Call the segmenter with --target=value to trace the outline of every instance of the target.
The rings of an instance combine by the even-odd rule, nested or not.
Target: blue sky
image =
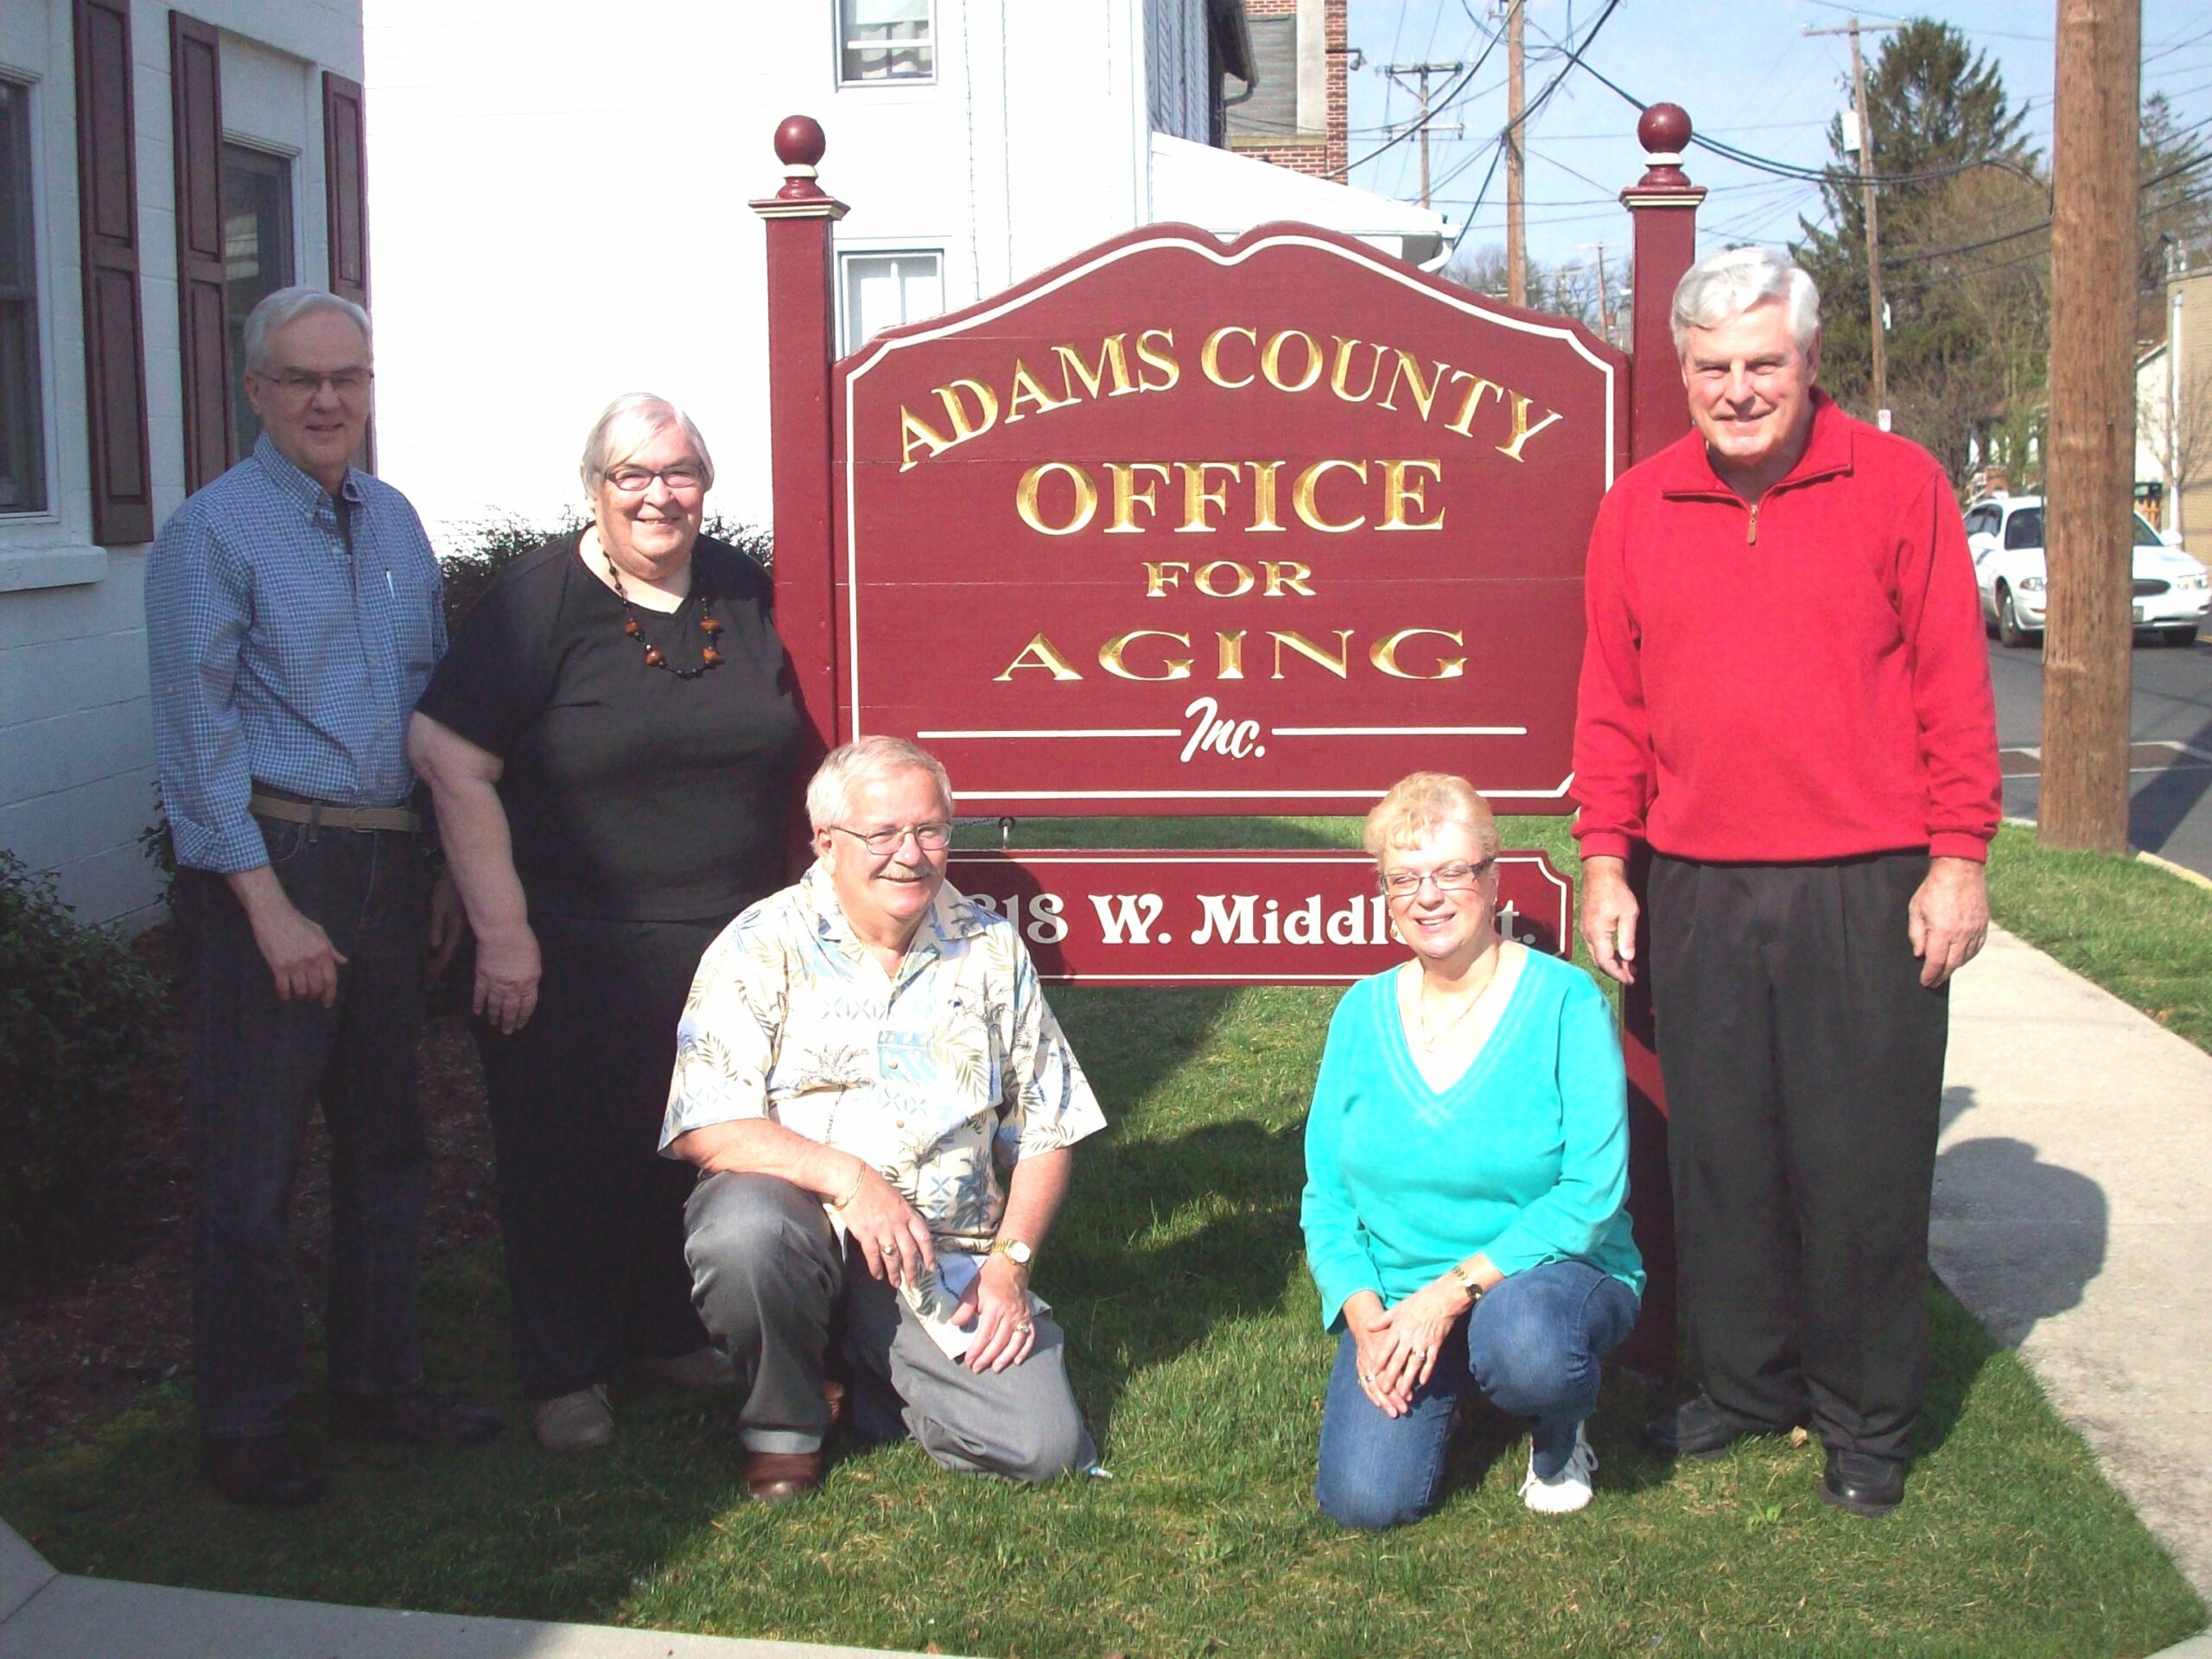
[[[1841,25],[1855,10],[1866,25],[1925,14],[1955,24],[1996,63],[2038,147],[2049,153],[2056,0],[1959,0],[1913,12],[1867,10],[1819,0],[1623,0],[1585,55],[1590,64],[1643,100],[1681,103],[1700,130],[1775,160],[1816,167],[1827,161],[1826,121],[1848,101],[1849,42],[1843,36],[1804,37],[1802,28]],[[1476,61],[1494,34],[1502,37],[1458,105],[1437,117],[1431,135],[1432,196],[1455,226],[1467,219],[1507,115],[1502,8],[1490,0],[1350,0],[1349,41],[1366,61],[1349,75],[1351,184],[1404,200],[1419,197],[1418,143],[1411,138],[1382,150],[1391,124],[1410,123],[1420,107],[1410,81],[1395,86],[1381,71],[1387,63]],[[1528,221],[1530,255],[1546,264],[1590,264],[1589,243],[1605,242],[1610,276],[1624,265],[1629,224],[1613,196],[1643,171],[1633,108],[1589,76],[1572,69],[1529,129]],[[1701,245],[1785,240],[1796,232],[1797,214],[1820,212],[1814,187],[1758,173],[1693,147],[1686,170],[1711,192],[1700,212]],[[2199,0],[2143,0],[2144,95],[2164,90],[2183,124],[2212,123],[2212,11]],[[1605,9],[1605,0],[1527,0],[1528,94],[1531,101],[1564,66],[1552,41],[1582,39]],[[1499,166],[1462,242],[1468,249],[1504,243],[1504,174]],[[1453,78],[1431,78],[1432,99]],[[1880,36],[1864,37],[1871,62]]]

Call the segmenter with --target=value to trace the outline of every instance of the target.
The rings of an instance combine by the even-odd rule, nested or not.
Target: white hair
[[[1804,270],[1764,247],[1742,247],[1712,255],[1693,265],[1680,280],[1673,297],[1670,319],[1673,340],[1678,357],[1683,353],[1689,328],[1716,328],[1767,300],[1779,300],[1785,305],[1791,337],[1800,351],[1809,351],[1820,328],[1820,295],[1814,281]]]
[[[373,342],[370,315],[361,306],[327,290],[307,286],[289,286],[269,294],[254,307],[245,323],[243,345],[244,369],[267,378],[273,366],[267,357],[270,336],[302,315],[327,310],[344,316],[359,329],[365,346]]]
[[[606,475],[643,448],[660,433],[672,427],[682,429],[701,468],[703,486],[710,487],[714,480],[713,461],[703,437],[689,415],[664,397],[642,391],[624,393],[609,403],[595,420],[586,438],[579,470],[588,496],[594,494]]]
[[[954,812],[952,791],[945,768],[931,753],[906,740],[886,735],[862,736],[832,751],[821,764],[806,788],[805,803],[810,825],[817,831],[837,824],[849,811],[854,797],[866,785],[883,781],[908,771],[921,771],[931,777],[948,821]]]

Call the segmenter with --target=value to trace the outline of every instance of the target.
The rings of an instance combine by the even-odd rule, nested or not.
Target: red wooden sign
[[[996,813],[1362,811],[1406,772],[1435,768],[1467,774],[1502,810],[1565,813],[1580,645],[1582,558],[1598,502],[1624,460],[1628,402],[1624,359],[1573,323],[1497,305],[1325,230],[1278,224],[1229,243],[1186,226],[1140,229],[960,314],[882,335],[839,364],[832,384],[839,731],[910,733],[946,761],[963,801]]]
[[[1406,961],[1407,949],[1392,937],[1371,857],[1352,850],[1024,850],[1018,852],[957,851],[950,855],[949,879],[957,889],[1007,916],[1023,933],[1041,977],[1048,983],[1175,985],[1342,984]],[[1533,948],[1560,955],[1572,939],[1573,885],[1538,851],[1507,851],[1498,855],[1500,931]]]

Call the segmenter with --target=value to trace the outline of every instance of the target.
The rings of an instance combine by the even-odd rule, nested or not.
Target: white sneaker
[[[608,1445],[614,1437],[614,1420],[605,1386],[596,1385],[536,1404],[534,1414],[535,1435],[540,1445],[549,1451],[563,1452],[593,1449]]]
[[[1533,1445],[1529,1469],[1519,1491],[1528,1509],[1541,1514],[1560,1515],[1577,1512],[1591,1503],[1593,1495],[1592,1476],[1598,1465],[1598,1458],[1587,1440],[1583,1425],[1577,1425],[1573,1446],[1560,1469],[1550,1478],[1541,1478],[1535,1472]]]

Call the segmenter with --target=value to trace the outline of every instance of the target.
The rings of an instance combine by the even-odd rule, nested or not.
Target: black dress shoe
[[[1892,1512],[1901,1503],[1904,1482],[1902,1463],[1836,1448],[1828,1449],[1821,1489],[1822,1499],[1831,1505],[1866,1517],[1878,1518]]]
[[[1772,1427],[1742,1419],[1719,1407],[1704,1393],[1650,1420],[1641,1433],[1645,1447],[1662,1458],[1673,1459],[1686,1455],[1705,1461],[1715,1460],[1741,1440],[1758,1435],[1788,1433],[1788,1427]]]
[[[208,1440],[203,1441],[201,1476],[235,1503],[296,1509],[316,1503],[323,1494],[323,1481],[302,1465],[282,1435]]]
[[[501,1431],[504,1420],[498,1411],[471,1405],[419,1384],[410,1389],[393,1395],[372,1395],[334,1389],[330,1403],[330,1428],[334,1439],[361,1442],[398,1442],[421,1446],[471,1445],[489,1440]]]

